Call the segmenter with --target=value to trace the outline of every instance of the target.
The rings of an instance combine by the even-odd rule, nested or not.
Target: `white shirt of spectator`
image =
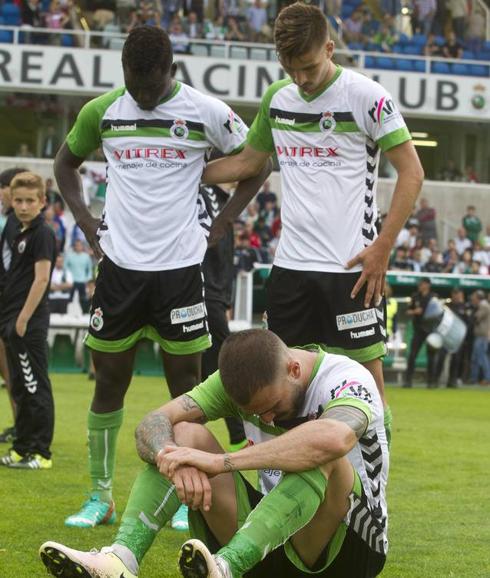
[[[73,285],[73,277],[71,272],[67,269],[59,269],[55,267],[53,270],[51,277],[51,284],[60,285],[64,283],[68,283]],[[69,300],[71,296],[71,290],[61,290],[51,291],[50,289],[48,296],[49,299],[58,299]]]
[[[455,245],[457,253],[461,256],[464,252],[467,249],[472,247],[472,243],[471,243],[470,239],[466,238],[462,239],[458,236],[455,240]]]

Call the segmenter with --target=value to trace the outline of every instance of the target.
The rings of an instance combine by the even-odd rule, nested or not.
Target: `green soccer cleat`
[[[182,504],[172,518],[171,522],[171,526],[174,530],[183,531],[189,531],[188,514],[188,508],[186,505]]]
[[[97,495],[91,495],[89,499],[84,503],[80,511],[73,515],[72,515],[65,519],[65,525],[70,527],[89,528],[104,524],[114,524],[116,520],[115,504],[112,500],[108,503],[100,500]]]
[[[184,543],[180,550],[179,561],[179,565],[181,573],[184,578],[234,578],[227,562],[218,556],[213,556],[204,543],[196,539],[191,539]]]
[[[3,455],[5,456],[0,457],[0,465],[7,466],[11,466],[12,464],[20,462],[23,458],[23,456],[19,454],[14,450],[10,449],[7,454]]]
[[[52,460],[45,458],[39,454],[34,454],[25,456],[19,461],[14,462],[8,465],[9,468],[14,469],[33,470],[48,469],[52,469]]]
[[[49,574],[59,577],[66,578],[137,578],[136,574],[131,573],[119,557],[115,555],[110,547],[102,548],[101,551],[93,550],[89,552],[85,552],[72,549],[55,542],[46,542],[41,547],[39,551],[41,559]]]

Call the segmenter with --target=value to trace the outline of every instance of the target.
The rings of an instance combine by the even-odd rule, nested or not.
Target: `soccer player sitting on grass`
[[[360,364],[342,355],[328,354],[315,344],[304,348],[288,348],[274,333],[264,330],[248,330],[231,335],[223,344],[219,359],[219,370],[196,388],[147,415],[136,430],[138,454],[149,464],[135,481],[115,544],[98,552],[80,552],[51,541],[41,545],[40,556],[53,576],[135,578],[143,557],[156,535],[183,502],[189,505],[191,539],[182,546],[179,563],[182,575],[188,578],[270,577],[297,578],[312,575],[340,578],[376,577],[383,569],[387,550],[387,508],[385,496],[389,457],[383,419],[383,404],[371,373]],[[202,423],[230,415],[242,418],[250,446],[232,454],[227,454]],[[258,470],[261,491],[254,490],[239,470]]]

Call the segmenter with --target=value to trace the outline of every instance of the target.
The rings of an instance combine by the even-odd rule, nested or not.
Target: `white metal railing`
[[[122,33],[101,31],[67,30],[54,30],[47,28],[16,27],[0,25],[0,31],[7,31],[12,33],[11,44],[31,44],[33,36],[45,36],[47,40],[52,39],[54,45],[59,45],[60,37],[67,36],[73,37],[73,48],[116,48],[120,50],[126,35]],[[273,44],[200,39],[189,39],[189,53],[195,55],[228,58],[235,58],[273,61],[277,60],[275,48]],[[486,70],[486,76],[490,77],[490,61],[462,59],[437,58],[418,55],[372,52],[356,50],[337,49],[335,53],[351,60],[352,64],[364,69],[369,58],[382,58],[392,60],[420,61],[424,64],[417,73],[428,74],[433,73],[433,64],[439,62],[452,65],[457,64],[485,66]],[[375,62],[369,69],[382,69]]]

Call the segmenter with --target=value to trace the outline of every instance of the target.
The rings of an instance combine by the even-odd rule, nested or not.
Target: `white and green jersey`
[[[276,153],[281,172],[282,194],[281,214],[282,230],[274,264],[289,269],[331,272],[345,272],[344,266],[354,256],[373,242],[376,236],[375,223],[377,215],[376,188],[380,150],[385,151],[410,139],[405,123],[388,92],[379,84],[356,72],[338,66],[332,81],[319,93],[307,96],[289,78],[273,83],[263,97],[259,112],[248,134],[248,143],[256,150]],[[360,265],[351,271],[361,270]]]
[[[103,95],[89,102],[82,108],[74,125],[67,137],[67,144],[73,154],[83,158],[102,145],[107,162],[107,185],[106,204],[99,233],[101,247],[110,259],[123,268],[146,271],[171,270],[201,263],[206,249],[205,234],[198,221],[198,195],[200,179],[204,169],[206,152],[213,146],[227,155],[242,149],[248,129],[227,105],[184,84],[176,82],[173,92],[153,110],[141,110],[124,87]]]
[[[303,405],[296,417],[286,422],[265,423],[257,416],[244,413],[230,398],[225,391],[218,371],[187,393],[200,407],[208,420],[215,420],[222,417],[233,416],[243,420],[245,432],[250,444],[257,444],[270,440],[307,421],[317,419],[327,410],[336,406],[353,406],[364,412],[369,420],[367,430],[347,456],[360,478],[370,509],[383,531],[378,535],[375,547],[378,551],[387,552],[387,515],[386,492],[389,464],[389,456],[384,423],[384,408],[374,380],[370,372],[361,365],[345,356],[325,353],[320,347],[309,345],[308,349],[314,348],[319,354],[312,374]],[[271,469],[258,471],[262,493],[268,493],[281,479],[283,471]],[[357,514],[354,507],[348,516]]]

